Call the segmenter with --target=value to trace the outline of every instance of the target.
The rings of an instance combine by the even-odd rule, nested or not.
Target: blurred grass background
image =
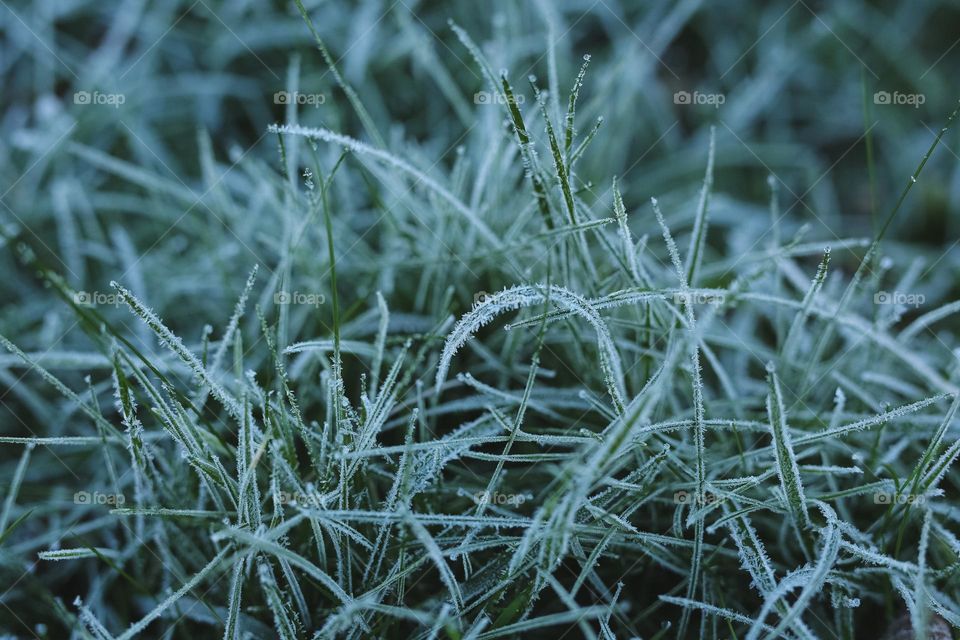
[[[628,205],[696,184],[708,123],[718,126],[719,213],[741,218],[745,228],[768,223],[754,204],[767,198],[766,174],[778,177],[786,225],[808,223],[826,240],[868,233],[873,210],[885,212],[957,98],[954,75],[960,51],[955,38],[960,8],[954,2],[683,2],[623,3],[605,0],[597,2],[505,2],[496,4],[408,2],[311,3],[308,7],[338,64],[392,144],[441,167],[454,165],[455,149],[487,131],[472,119],[502,118],[500,111],[472,103],[474,93],[485,89],[479,73],[446,24],[452,18],[483,44],[495,67],[508,68],[519,86],[530,72],[545,80],[552,56],[561,79],[572,79],[584,53],[594,56],[580,111],[582,127],[602,115],[605,120],[579,170],[583,181],[604,185],[613,172],[628,184]],[[4,187],[2,221],[47,246],[75,287],[106,289],[100,275],[118,253],[97,251],[123,237],[140,260],[146,285],[158,277],[181,283],[178,293],[198,292],[193,304],[222,310],[229,299],[184,278],[195,269],[189,255],[209,256],[210,226],[237,234],[238,259],[267,251],[254,229],[219,209],[218,192],[250,191],[241,176],[278,163],[275,138],[266,134],[266,123],[285,120],[285,108],[272,97],[286,88],[291,65],[298,65],[301,91],[324,94],[324,104],[300,109],[299,122],[364,136],[292,4],[194,2],[4,3],[2,16],[2,130],[0,166]],[[955,164],[940,157],[896,224],[893,242],[912,242],[934,259],[957,237],[957,222],[949,215],[960,199]],[[27,282],[5,282],[4,299],[22,301],[5,309],[4,322],[23,328],[42,320],[46,307]],[[676,91],[723,94],[721,107],[674,104]],[[120,106],[74,104],[77,91],[123,94]],[[879,92],[923,95],[920,106],[874,104],[873,94]],[[136,180],[110,169],[101,152],[137,167],[154,181]],[[236,265],[221,262],[204,271],[206,282],[218,287]],[[212,163],[205,181],[201,160],[208,139]],[[873,189],[866,159],[869,137],[875,165]],[[957,153],[957,135],[950,133],[942,155]],[[169,300],[150,300],[162,311]]]

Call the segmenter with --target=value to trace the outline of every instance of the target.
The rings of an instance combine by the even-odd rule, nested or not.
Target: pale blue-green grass
[[[284,10],[246,3],[74,3],[67,7],[2,6],[0,158],[4,305],[0,314],[0,492],[0,631],[10,637],[72,638],[850,638],[879,637],[888,623],[902,617],[919,637],[945,623],[960,629],[958,482],[957,260],[956,105],[948,2],[878,10],[862,2],[775,8],[683,2],[636,8],[626,3],[384,4],[370,0],[351,6],[296,2]],[[684,104],[677,92],[706,96],[707,104]],[[122,104],[97,103],[95,95],[123,96]]]

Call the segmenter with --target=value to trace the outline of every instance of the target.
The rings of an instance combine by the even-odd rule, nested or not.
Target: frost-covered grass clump
[[[892,159],[874,148],[870,80],[856,76],[854,110],[837,115],[864,145],[865,214],[855,233],[840,235],[830,204],[857,200],[841,188],[808,201],[816,176],[798,194],[737,132],[753,121],[748,76],[720,104],[684,115],[689,134],[637,174],[638,114],[627,112],[618,51],[638,47],[631,39],[597,43],[602,55],[557,48],[567,15],[542,2],[508,11],[484,46],[472,40],[486,23],[465,7],[451,16],[394,9],[386,26],[372,19],[370,3],[350,14],[298,4],[299,12],[256,14],[235,39],[256,38],[263,85],[287,97],[224,122],[186,109],[196,145],[167,134],[177,120],[148,103],[111,113],[66,109],[47,94],[36,113],[65,126],[51,159],[37,151],[50,132],[23,124],[14,143],[51,183],[13,182],[2,231],[5,264],[17,279],[0,326],[3,417],[0,525],[0,626],[15,637],[143,638],[856,638],[879,637],[889,624],[921,639],[960,626],[960,550],[956,458],[960,455],[956,259],[902,241],[925,183],[942,197],[953,160],[944,152],[957,111],[943,110]],[[352,17],[392,34],[374,55],[364,33],[341,60],[327,48],[327,24],[350,29]],[[247,86],[225,89],[238,61],[230,38],[213,42],[224,69],[204,72],[222,113]],[[660,16],[652,53],[660,55],[694,11],[683,3]],[[76,82],[102,82],[118,42],[105,41]],[[111,123],[120,148],[92,146],[74,138]],[[509,19],[539,21],[548,43],[516,37]],[[244,117],[257,126],[249,148],[222,146],[228,132],[244,131]],[[398,59],[431,71],[430,79],[397,80]],[[170,62],[144,45],[146,64],[158,83]],[[281,57],[277,33],[296,33],[301,56]],[[674,84],[644,67],[652,92],[668,96]],[[797,148],[774,145],[761,151],[775,166]],[[124,42],[133,27],[124,21],[110,36]],[[652,150],[680,120],[646,140]],[[441,62],[448,54],[464,64],[453,73]],[[35,212],[22,188],[36,188]]]

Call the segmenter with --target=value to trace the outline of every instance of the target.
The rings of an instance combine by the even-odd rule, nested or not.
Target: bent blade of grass
[[[597,335],[601,366],[605,383],[618,413],[622,413],[624,406],[623,372],[619,354],[606,325],[596,309],[584,298],[558,285],[545,286],[518,285],[488,297],[468,313],[464,315],[447,337],[437,369],[435,380],[435,391],[439,392],[446,378],[453,356],[479,328],[487,324],[503,313],[540,303],[547,299],[566,311],[583,317],[594,329]]]
[[[499,248],[500,240],[478,216],[474,211],[447,189],[431,178],[405,161],[386,151],[376,148],[344,135],[322,128],[305,127],[298,125],[273,125],[268,126],[268,132],[282,134],[297,135],[332,143],[345,147],[356,153],[369,156],[396,168],[412,177],[416,183],[420,183],[449,203],[495,248]]]

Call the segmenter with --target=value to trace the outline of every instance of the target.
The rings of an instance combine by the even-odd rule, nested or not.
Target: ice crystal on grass
[[[955,256],[916,247],[923,226],[951,231],[953,159],[937,150],[946,133],[911,124],[902,140],[884,127],[903,105],[871,103],[871,73],[854,92],[817,80],[850,52],[793,15],[760,40],[715,26],[730,8],[701,3],[585,7],[582,17],[562,2],[513,3],[490,13],[468,6],[300,3],[292,16],[265,4],[209,5],[210,21],[151,2],[102,26],[103,11],[84,1],[64,12],[15,12],[2,46],[12,107],[0,122],[0,173],[8,176],[0,230],[10,304],[0,314],[0,398],[8,429],[1,434],[0,575],[5,581],[0,630],[43,637],[402,638],[873,638],[894,618],[920,635],[960,622],[958,483],[960,380]],[[729,69],[721,94],[687,91],[692,37]],[[907,43],[877,12],[865,11],[856,27],[884,36],[858,45],[872,67]],[[132,94],[114,114],[75,79],[113,78]],[[947,80],[947,63],[929,68],[929,108],[914,120],[955,120],[933,80]],[[937,0],[901,21],[910,37],[948,4]],[[205,91],[169,111],[163,98],[196,83]],[[786,56],[772,47],[782,29],[807,45]],[[37,33],[75,76],[30,49]],[[823,8],[818,25],[850,23],[845,12]],[[754,35],[771,25],[740,11]],[[911,45],[907,71],[929,51]],[[129,53],[144,57],[130,69],[116,66]],[[816,102],[792,99],[816,88]]]
[[[770,390],[767,400],[767,407],[776,459],[776,468],[782,489],[787,499],[789,508],[798,527],[807,528],[810,523],[799,467],[788,427],[780,383],[773,365],[769,363],[767,368]]]

